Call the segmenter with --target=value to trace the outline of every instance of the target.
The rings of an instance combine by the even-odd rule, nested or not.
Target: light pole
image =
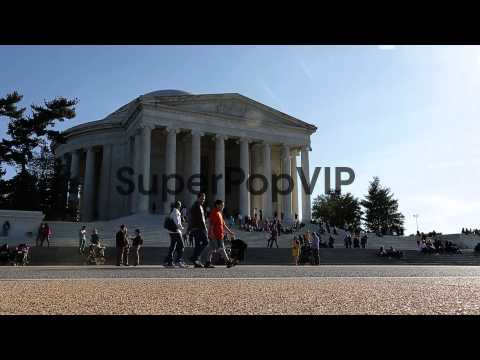
[[[418,228],[418,220],[419,214],[415,214],[412,216],[416,219],[416,223],[417,231],[417,233],[419,229]]]

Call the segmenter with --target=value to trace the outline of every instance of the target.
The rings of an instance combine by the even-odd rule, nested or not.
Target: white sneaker
[[[175,266],[181,268],[188,268],[189,266],[187,264],[183,263],[176,263]]]

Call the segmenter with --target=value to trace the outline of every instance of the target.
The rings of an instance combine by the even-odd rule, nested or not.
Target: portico
[[[207,206],[212,207],[215,199],[224,199],[228,215],[253,215],[254,209],[263,210],[264,217],[280,216],[282,212],[286,221],[292,220],[299,211],[298,191],[302,192],[302,217],[304,221],[310,221],[310,196],[297,186],[302,183],[294,176],[294,187],[290,194],[272,194],[272,175],[296,175],[297,156],[301,153],[301,165],[306,178],[310,179],[308,157],[310,146],[310,135],[316,131],[316,127],[238,94],[193,95],[177,90],[163,90],[140,96],[103,119],[73,127],[65,132],[66,142],[57,147],[56,155],[65,159],[70,171],[69,204],[79,207],[82,221],[107,220],[138,213],[168,213],[172,202],[179,200],[187,206],[192,204],[197,195],[188,190],[188,180],[194,192],[201,190],[207,193]],[[263,175],[267,182],[267,190],[261,194],[252,193],[247,187],[247,179],[254,174]],[[250,184],[255,190],[261,188],[262,181],[256,177]],[[174,189],[176,184],[180,191],[176,193],[165,191],[164,186],[166,180],[168,189]],[[287,183],[284,179],[277,182],[280,189]],[[118,189],[128,190],[132,183],[133,191],[126,194]],[[242,180],[237,171],[231,169],[240,169],[245,176]],[[201,179],[191,175],[201,175]]]

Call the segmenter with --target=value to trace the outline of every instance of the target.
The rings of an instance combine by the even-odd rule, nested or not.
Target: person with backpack
[[[129,266],[128,261],[128,235],[126,226],[123,223],[120,227],[120,229],[116,234],[116,245],[117,253],[116,262],[116,266],[120,266],[122,264],[126,266]]]
[[[170,239],[170,245],[167,256],[164,261],[164,267],[173,267],[173,255],[176,251],[175,264],[176,267],[184,268],[188,268],[188,267],[183,260],[183,256],[184,248],[182,232],[184,228],[182,224],[180,211],[182,204],[180,201],[176,201],[173,206],[169,215],[165,221],[165,228],[169,231]]]

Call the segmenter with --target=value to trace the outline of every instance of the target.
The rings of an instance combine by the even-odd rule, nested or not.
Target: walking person
[[[86,226],[82,226],[82,227],[79,232],[79,250],[80,254],[83,254],[86,244],[86,236],[87,232],[86,230]]]
[[[276,247],[279,248],[278,243],[278,228],[275,223],[274,223],[271,230],[271,237],[269,240],[269,248],[273,248],[273,243],[275,242]]]
[[[231,261],[226,253],[224,243],[225,231],[232,236],[234,236],[234,234],[225,223],[222,213],[224,206],[223,200],[216,200],[214,204],[215,206],[209,218],[210,222],[209,233],[208,232],[209,241],[208,246],[202,251],[201,258],[206,260],[204,268],[214,268],[211,262],[213,252],[218,252],[219,254],[224,260],[228,268],[233,267],[233,262]]]
[[[312,234],[311,241],[311,246],[313,262],[313,265],[319,265],[320,263],[319,252],[320,240],[317,234],[315,232]]]
[[[171,239],[169,250],[164,262],[164,267],[174,267],[173,258],[174,252],[176,253],[175,258],[175,267],[186,268],[189,266],[184,263],[183,258],[184,246],[182,234],[182,231],[184,228],[182,224],[180,210],[182,205],[180,201],[176,201],[173,206],[171,211],[169,217],[175,226],[169,229],[170,241]]]
[[[199,260],[199,258],[203,251],[208,245],[207,230],[204,208],[203,207],[205,201],[206,195],[205,193],[199,193],[197,197],[197,201],[192,205],[190,213],[190,220],[189,225],[190,229],[190,233],[194,240],[194,250],[193,255],[190,259],[194,265],[195,268],[202,268],[203,266]]]
[[[42,234],[44,225],[45,224],[41,223],[38,229],[36,238],[36,242],[35,246],[38,247],[42,237]]]
[[[365,233],[364,233],[361,238],[361,247],[365,249],[367,244],[368,238],[367,234]]]
[[[47,241],[47,247],[51,246],[50,245],[50,242],[51,230],[47,223],[44,223],[43,226],[41,233],[40,246],[43,247],[44,240],[45,241]]]
[[[11,226],[9,221],[7,221],[9,220],[5,221],[2,227],[3,231],[3,235],[4,237],[8,237],[9,231]]]
[[[120,266],[122,264],[126,266],[130,266],[128,264],[128,235],[126,226],[123,223],[120,227],[120,229],[116,234],[116,245],[117,253],[116,262],[116,266]]]
[[[353,243],[353,247],[356,248],[360,248],[360,241],[358,233],[356,233],[354,234]]]
[[[298,267],[298,262],[300,254],[300,241],[296,238],[298,237],[294,236],[292,244],[292,256],[294,261],[294,265],[297,265]]]
[[[136,266],[140,264],[140,254],[139,254],[141,246],[143,245],[143,239],[141,235],[140,229],[136,229],[135,232],[135,236],[132,240],[132,253],[134,258],[133,259],[133,265]]]

